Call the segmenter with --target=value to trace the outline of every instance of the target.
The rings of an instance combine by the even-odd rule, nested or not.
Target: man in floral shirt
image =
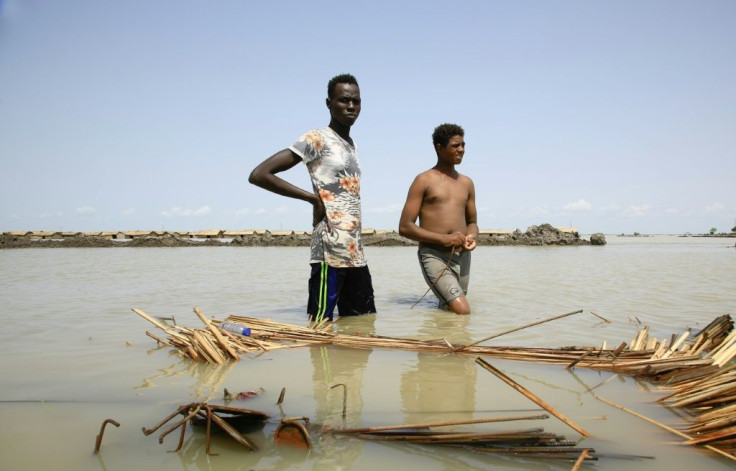
[[[361,172],[357,154],[357,147],[350,136],[350,129],[357,119],[361,109],[360,91],[356,78],[344,73],[329,80],[326,104],[332,117],[328,126],[307,132],[288,148],[276,153],[255,168],[249,176],[249,182],[280,195],[307,201],[313,205],[313,233],[311,246],[308,314],[314,322],[332,318],[335,305],[341,316],[376,313],[371,277],[365,257],[362,242],[360,187]],[[276,175],[293,167],[301,162],[305,162],[311,178],[313,193],[292,185]]]

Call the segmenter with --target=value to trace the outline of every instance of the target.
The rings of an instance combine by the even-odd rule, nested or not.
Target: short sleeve
[[[297,140],[289,149],[296,153],[306,164],[322,157],[322,153],[325,146],[325,141],[322,133],[315,129],[306,133]]]

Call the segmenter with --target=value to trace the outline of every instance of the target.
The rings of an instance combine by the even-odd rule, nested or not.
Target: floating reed
[[[507,333],[579,313],[575,311],[494,335],[466,345],[453,345],[445,339],[421,340],[370,335],[366,336],[333,332],[333,322],[323,322],[313,327],[303,327],[245,316],[230,316],[225,320],[249,326],[251,336],[236,335],[217,328],[222,321],[207,318],[196,308],[194,309],[205,328],[189,328],[178,325],[166,325],[137,308],[132,310],[168,335],[167,342],[149,333],[157,342],[171,344],[182,356],[198,361],[219,364],[238,359],[240,355],[289,348],[296,348],[318,344],[331,344],[349,348],[405,350],[441,354],[451,353],[579,367],[626,374],[672,388],[673,392],[659,401],[667,407],[687,409],[694,418],[687,430],[689,438],[685,443],[714,446],[733,456],[736,449],[736,368],[732,365],[736,352],[736,335],[730,315],[720,315],[694,336],[689,329],[668,339],[650,338],[650,329],[645,325],[632,340],[629,346],[624,342],[614,349],[602,347],[532,348],[501,346],[482,346],[477,344]]]
[[[510,386],[518,391],[541,407],[543,408],[566,424],[585,437],[590,437],[591,435],[582,428],[573,422],[563,414],[534,394],[510,378],[481,358],[477,358],[476,361],[481,366],[495,375]]]
[[[665,380],[670,384],[683,375],[698,376],[701,371],[716,372],[736,356],[736,332],[729,335],[734,323],[728,315],[718,318],[688,342],[689,331],[669,342],[663,350],[664,341],[649,343],[649,328],[645,327],[637,335],[628,349],[625,342],[613,350],[593,347],[533,348],[502,346],[482,346],[473,344],[453,346],[444,339],[434,340],[420,340],[372,335],[368,336],[338,333],[330,330],[332,323],[320,324],[319,329],[303,327],[245,316],[229,316],[226,320],[248,326],[251,330],[251,336],[235,335],[217,328],[222,321],[207,318],[195,307],[196,314],[205,325],[204,329],[186,328],[178,325],[168,326],[159,322],[139,309],[132,310],[168,334],[168,342],[175,346],[183,356],[218,364],[227,360],[238,358],[238,354],[300,347],[317,344],[331,344],[351,348],[371,349],[376,348],[417,351],[443,354],[450,353],[557,364],[611,371],[658,380]]]
[[[568,440],[563,436],[546,432],[541,428],[535,428],[519,430],[490,432],[436,431],[430,428],[509,421],[547,419],[548,414],[536,415],[450,421],[348,429],[323,428],[324,433],[345,435],[367,440],[399,442],[427,445],[462,446],[480,452],[521,456],[529,458],[541,458],[569,460],[578,458],[585,449],[588,453],[585,459],[596,460],[595,451],[590,448],[572,448],[576,443]]]

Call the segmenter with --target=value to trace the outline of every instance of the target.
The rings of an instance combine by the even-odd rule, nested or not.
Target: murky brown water
[[[0,251],[0,299],[2,303],[0,417],[0,469],[112,470],[116,469],[167,470],[406,469],[443,470],[466,469],[570,470],[572,463],[496,457],[461,449],[368,442],[313,433],[314,449],[307,454],[273,446],[273,432],[280,417],[308,416],[313,424],[357,427],[539,413],[537,406],[474,363],[474,357],[426,355],[413,352],[346,350],[333,347],[312,347],[253,356],[219,368],[185,362],[144,335],[152,326],[129,310],[135,306],[154,316],[174,316],[181,325],[200,325],[191,308],[196,305],[209,316],[247,315],[303,325],[308,255],[303,248],[36,249]],[[495,345],[548,346],[618,344],[631,339],[644,323],[660,338],[703,326],[718,315],[736,312],[736,253],[730,239],[659,237],[633,239],[610,237],[606,247],[480,247],[474,254],[469,298],[475,313],[464,318],[437,311],[429,296],[410,309],[426,290],[413,248],[368,248],[368,255],[377,295],[378,315],[344,319],[337,325],[346,332],[369,332],[396,337],[445,338],[454,343],[465,343],[541,319],[581,309],[583,313],[492,340]],[[683,420],[654,401],[665,391],[627,377],[580,369],[495,360],[490,362],[595,436],[587,440],[557,419],[455,427],[459,430],[505,430],[541,427],[596,449],[601,457],[591,470],[732,469],[732,464],[703,451],[677,445],[679,438],[597,400],[585,389],[600,384],[595,393],[676,428]],[[222,438],[212,442],[218,456],[206,457],[203,433],[189,431],[182,452],[167,453],[176,447],[177,432],[158,444],[158,433],[145,438],[140,428],[152,426],[182,404],[194,401],[220,402],[225,386],[231,391],[265,389],[261,395],[238,405],[264,411],[273,417],[263,430],[251,436],[262,448],[253,454]],[[122,425],[107,428],[99,456],[92,453],[101,422],[110,417]],[[342,390],[330,388],[339,382],[348,385],[347,417],[342,421]],[[288,391],[282,407],[275,405],[282,387]],[[614,321],[603,324],[590,310]]]

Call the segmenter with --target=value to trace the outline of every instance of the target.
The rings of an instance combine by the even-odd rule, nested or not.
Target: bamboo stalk
[[[578,454],[585,450],[594,452],[594,450],[590,448],[548,447],[528,446],[528,447],[499,448],[491,447],[493,448],[479,447],[474,448],[474,451],[478,451],[501,454],[511,453],[516,454],[541,453],[552,455],[567,454],[573,453]],[[587,460],[595,460],[597,459],[589,454]]]
[[[692,439],[686,434],[638,413],[621,405],[614,403],[596,395],[595,398],[601,401],[644,420],[681,437],[690,440]],[[711,445],[707,445],[704,447],[730,459],[736,461],[736,456],[730,454]]]
[[[711,357],[716,355],[720,352],[730,347],[736,340],[736,330],[728,335],[721,343],[710,351],[705,357]]]
[[[711,338],[707,338],[691,353],[699,355],[704,351],[712,346],[713,343]]]
[[[734,403],[729,404],[729,405],[713,409],[705,413],[699,415],[698,418],[699,421],[705,421],[725,415],[730,414],[736,414],[736,404]]]
[[[659,399],[660,402],[678,394],[696,390],[704,382],[710,381],[724,375],[729,375],[733,376],[732,372],[736,369],[736,365],[732,365],[724,369],[714,369],[716,371],[702,378],[697,378],[684,384],[680,384],[673,386],[676,390],[676,391],[669,395]],[[714,367],[709,367],[708,370],[712,372]]]
[[[654,359],[660,359],[664,353],[665,353],[667,348],[666,341],[662,341],[659,345],[659,346],[655,351],[651,358]]]
[[[590,311],[590,313],[599,318],[605,322],[608,323],[612,323],[611,321],[601,316],[593,311]]]
[[[627,346],[626,342],[623,342],[614,350],[613,355],[614,359],[618,357],[623,351],[626,347]]]
[[[411,434],[399,434],[391,433],[389,434],[355,434],[356,437],[364,439],[379,441],[399,441],[417,444],[466,445],[464,446],[481,445],[519,443],[529,444],[529,442],[541,444],[547,439],[554,438],[544,435],[539,436],[527,434],[510,435],[502,434],[463,434],[462,436],[450,434],[444,435],[434,435],[426,436]]]
[[[557,438],[554,434],[541,432],[540,429],[535,429],[529,432],[520,432],[516,431],[508,432],[474,433],[470,432],[460,433],[438,433],[430,432],[426,434],[421,432],[415,433],[410,432],[406,433],[385,433],[381,432],[373,433],[356,433],[355,435],[376,440],[393,441],[408,441],[420,443],[436,443],[441,442],[445,444],[463,444],[495,442],[505,442],[534,439],[546,439]]]
[[[736,436],[736,427],[732,427],[702,436],[696,439],[692,438],[682,443],[688,445],[697,445],[709,443],[719,440]],[[736,457],[732,457],[732,459],[736,460]]]
[[[724,366],[727,362],[731,360],[736,353],[736,342],[730,346],[712,357],[714,364],[720,366]]]
[[[546,410],[569,426],[585,437],[590,437],[591,435],[586,431],[575,424],[565,416],[538,397],[517,383],[497,369],[479,357],[476,358],[476,362],[515,389],[520,392],[526,397],[534,402],[538,405]]]
[[[550,418],[546,414],[517,416],[494,418],[473,419],[449,421],[431,422],[412,424],[398,425],[348,429],[326,429],[327,431],[338,434],[359,433],[368,433],[384,431],[417,428],[422,428],[448,426],[499,422],[525,420],[540,420]]]
[[[730,331],[733,326],[733,322],[730,318],[730,316],[726,314],[718,317],[713,320],[696,335],[696,337],[705,336],[714,337],[719,335],[724,332]]]
[[[695,434],[700,434],[714,429],[718,429],[733,425],[736,425],[736,415],[732,415],[723,417],[700,424],[696,426],[692,426],[688,428],[688,432]]]
[[[580,454],[574,465],[571,470],[572,471],[579,471],[583,463],[588,457],[588,450],[584,449]]]
[[[241,359],[228,343],[226,339],[222,335],[218,329],[204,316],[196,305],[193,310],[217,341],[217,342],[223,350],[235,360]]]
[[[199,356],[196,351],[192,346],[191,344],[187,344],[186,346],[186,350],[189,356],[194,360],[198,360],[199,358]]]
[[[159,322],[141,310],[136,308],[131,309],[137,314],[147,320],[154,325],[165,332],[170,335],[181,339],[182,340],[186,340],[186,337],[178,333],[171,328],[164,325]]]
[[[640,330],[635,338],[632,342],[630,348],[632,350],[637,351],[641,349],[643,342],[645,342],[648,336],[649,326],[645,326],[642,330]]]
[[[683,399],[678,401],[670,406],[679,408],[690,405],[695,404],[699,401],[703,399],[708,399],[719,394],[731,391],[736,391],[736,383],[731,383],[710,389],[700,393],[691,395]]]
[[[689,329],[683,333],[673,345],[663,354],[662,359],[665,359],[670,357],[690,335],[691,331]]]
[[[684,390],[679,391],[669,396],[674,399],[676,398],[689,397],[701,392],[709,390],[721,385],[732,383],[736,377],[733,373],[729,375],[722,375],[709,378],[703,378],[694,385]]]
[[[215,356],[210,352],[206,348],[203,341],[200,341],[199,338],[192,335],[191,346],[198,355],[207,363],[216,364]]]
[[[167,346],[171,346],[171,344],[170,344],[164,340],[161,339],[150,332],[146,330],[145,334],[150,337],[157,341],[157,342]]]
[[[198,331],[194,331],[193,335],[198,344],[215,363],[220,364],[224,364],[225,360],[223,355],[219,350],[215,349],[208,339],[201,333]]]
[[[170,329],[166,326],[162,324],[141,310],[136,308],[132,308],[132,311],[147,320],[154,325],[160,329],[166,331]]]
[[[591,353],[595,350],[595,349],[591,347],[581,356],[577,359],[568,365],[566,368],[569,369],[573,368],[574,366],[584,359]]]
[[[463,346],[459,347],[454,351],[459,351],[486,341],[504,335],[544,323],[559,319],[572,315],[581,313],[584,310],[579,310],[577,311],[571,312],[539,321],[532,323],[516,328],[505,331],[485,338],[470,344]]]

